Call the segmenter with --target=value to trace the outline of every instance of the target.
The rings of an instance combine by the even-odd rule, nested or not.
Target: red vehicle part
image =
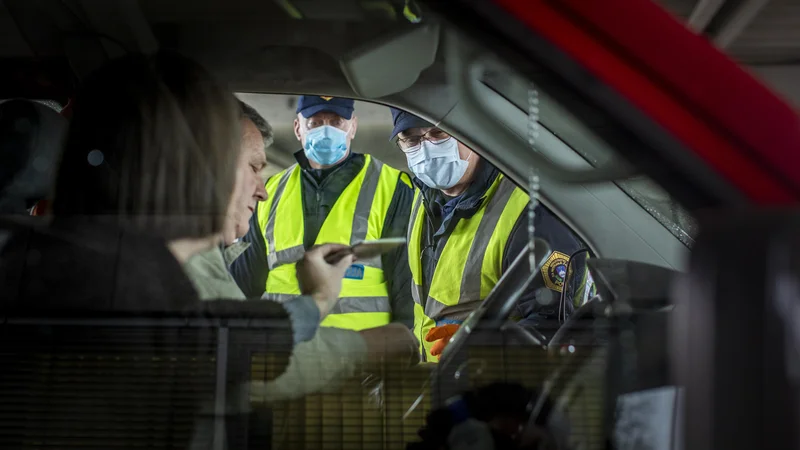
[[[495,0],[495,2],[541,36],[548,40],[662,126],[755,204],[782,205],[797,203],[800,198],[800,118],[794,110],[705,39],[690,32],[671,15],[653,2],[637,0],[586,1],[582,0]]]

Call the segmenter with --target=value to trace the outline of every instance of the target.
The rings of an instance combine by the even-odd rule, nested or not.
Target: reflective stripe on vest
[[[490,186],[478,211],[470,219],[460,219],[447,239],[438,258],[427,297],[423,300],[422,236],[425,210],[421,193],[417,190],[410,220],[408,241],[409,261],[413,279],[412,294],[415,304],[415,335],[420,341],[420,349],[427,361],[436,361],[430,354],[430,348],[433,344],[425,341],[424,337],[435,324],[435,320],[446,318],[462,320],[484,300],[502,275],[502,264],[506,245],[514,226],[529,202],[529,196],[501,174]]]
[[[295,265],[304,255],[304,224],[302,200],[302,171],[296,164],[270,178],[265,186],[269,198],[258,207],[258,226],[264,232],[269,270],[264,296],[270,300],[285,301],[300,294]],[[331,209],[318,234],[314,244],[333,243],[351,245],[364,240],[375,240],[381,237],[386,216],[401,173],[366,154],[364,167],[344,190]],[[382,269],[381,258],[357,261],[364,266],[363,279],[344,279],[339,302],[320,325],[357,330],[386,325],[392,320],[387,286]]]

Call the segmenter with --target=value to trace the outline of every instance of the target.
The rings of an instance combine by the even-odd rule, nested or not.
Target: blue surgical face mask
[[[424,184],[432,188],[442,190],[450,189],[460,181],[467,169],[469,157],[465,160],[461,160],[458,149],[458,142],[452,137],[436,144],[425,139],[417,148],[413,148],[406,151],[409,168]]]
[[[347,138],[348,132],[329,125],[324,125],[310,130],[306,133],[304,150],[308,159],[325,166],[332,165],[344,158],[347,152]]]

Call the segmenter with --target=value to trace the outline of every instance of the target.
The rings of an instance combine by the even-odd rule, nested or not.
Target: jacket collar
[[[250,243],[240,240],[226,247],[222,245],[210,249],[192,256],[184,265],[196,274],[210,279],[221,280],[227,280],[231,277],[228,269],[236,259],[240,256],[250,247]]]
[[[358,161],[363,161],[364,159],[363,155],[356,153],[351,150],[347,157],[342,161],[334,166],[323,169],[312,169],[303,149],[294,154],[296,160],[306,176],[313,180],[317,185],[321,185],[331,174],[347,167],[353,166]]]
[[[223,248],[222,251],[223,257],[226,267],[230,267],[236,259],[244,253],[251,245],[251,244],[240,239],[229,246]]]
[[[351,149],[348,155],[344,160],[333,166],[325,169],[313,169],[304,151],[302,149],[294,153],[294,157],[298,164],[303,170],[310,171],[326,171],[333,170],[344,165],[353,159],[358,153],[353,152]]]

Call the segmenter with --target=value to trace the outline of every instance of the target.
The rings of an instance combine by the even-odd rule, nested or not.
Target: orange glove
[[[431,354],[437,357],[437,361],[450,339],[456,332],[459,329],[460,325],[456,324],[445,324],[447,325],[438,326],[430,329],[425,338],[427,342],[435,342],[431,349]]]

